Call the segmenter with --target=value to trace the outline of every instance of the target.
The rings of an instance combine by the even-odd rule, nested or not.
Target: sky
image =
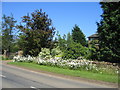
[[[101,19],[102,10],[100,6],[99,2],[2,2],[2,14],[4,14],[8,16],[12,15],[10,14],[12,13],[15,19],[15,20],[19,21],[16,23],[18,24],[20,23],[22,19],[21,17],[27,15],[27,13],[31,13],[35,11],[33,10],[42,9],[44,13],[45,11],[47,15],[48,13],[49,18],[53,19],[52,20],[52,23],[53,25],[56,29],[57,32],[58,30],[61,35],[62,36],[67,33],[72,31],[72,30],[76,23],[77,24],[85,35],[86,37],[86,38],[91,35],[97,32],[97,27],[96,22],[99,22]]]

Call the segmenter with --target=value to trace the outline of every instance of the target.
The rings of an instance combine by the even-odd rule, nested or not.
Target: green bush
[[[99,53],[99,46],[98,42],[100,41],[96,40],[93,40],[89,42],[89,46],[88,50],[89,48],[88,53],[86,57],[87,59],[98,60],[99,60],[99,56],[100,58]]]
[[[1,59],[4,60],[9,60],[9,58],[8,57],[4,58],[3,55]]]
[[[57,47],[52,49],[51,52],[52,57],[62,57],[62,52],[59,47],[58,45]]]
[[[81,56],[85,57],[88,53],[88,48],[84,47],[79,43],[78,43],[72,42],[74,43],[69,44],[65,50],[64,51],[63,58],[68,59],[76,59]]]

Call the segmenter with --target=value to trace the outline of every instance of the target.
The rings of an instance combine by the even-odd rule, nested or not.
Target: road
[[[16,67],[14,66],[3,64],[2,67],[2,73],[0,73],[0,77],[2,77],[2,88],[110,88],[110,86],[96,84],[91,82],[91,83],[88,82],[75,80],[62,77],[54,76],[49,74],[37,72],[21,68]]]

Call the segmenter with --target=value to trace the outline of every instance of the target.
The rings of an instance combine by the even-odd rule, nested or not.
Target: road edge
[[[5,61],[2,61],[2,64],[4,64],[8,66],[12,66],[17,67],[23,69],[29,70],[34,72],[47,74],[57,76],[55,77],[66,78],[72,80],[81,81],[89,83],[97,84],[105,86],[110,86],[110,88],[118,88],[118,83],[114,83],[106,82],[98,80],[87,79],[85,78],[72,76],[60,74],[46,71],[41,70],[37,70],[26,67],[19,66],[15,65],[7,64],[7,63],[12,61],[13,60],[9,60]]]

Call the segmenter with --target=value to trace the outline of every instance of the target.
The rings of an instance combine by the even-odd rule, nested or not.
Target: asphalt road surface
[[[49,74],[37,72],[20,68],[14,66],[3,64],[2,67],[2,73],[0,73],[0,77],[2,77],[2,88],[110,88],[110,86],[102,85],[88,82],[75,80],[70,79],[62,77],[54,76]],[[1,63],[0,65],[1,67]]]

